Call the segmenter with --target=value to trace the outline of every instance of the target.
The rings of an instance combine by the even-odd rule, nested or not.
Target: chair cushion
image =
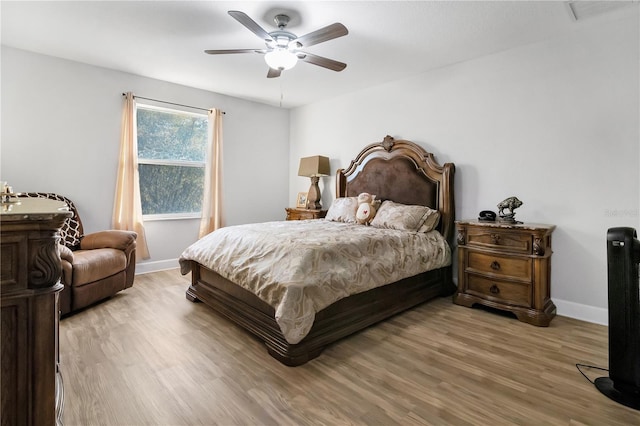
[[[70,289],[72,293],[72,304],[71,309],[75,311],[86,307],[104,299],[112,296],[124,289],[125,277],[126,273],[123,271],[105,279],[84,285],[80,286],[75,286]]]
[[[78,250],[73,252],[74,257],[73,262],[73,286],[78,287],[110,276],[122,271],[126,268],[126,257],[123,251],[110,248],[100,248],[102,249],[84,250]]]

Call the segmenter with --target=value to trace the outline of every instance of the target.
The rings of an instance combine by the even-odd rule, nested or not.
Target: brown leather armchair
[[[84,235],[83,226],[74,203],[66,197],[51,193],[21,193],[18,197],[36,197],[53,199],[65,202],[73,213],[73,217],[67,218],[60,232],[61,236],[59,247],[62,268],[61,281],[64,287],[60,295],[60,310],[62,315],[79,310],[111,296],[133,285],[135,270],[136,233],[131,231],[109,230]]]

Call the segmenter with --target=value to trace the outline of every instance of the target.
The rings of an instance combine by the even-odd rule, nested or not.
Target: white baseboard
[[[179,267],[178,259],[166,259],[168,260],[141,262],[136,264],[136,275],[148,273],[152,272],[156,272],[170,269],[174,269]]]
[[[597,324],[608,325],[608,310],[604,308],[600,308],[592,306],[580,304],[573,302],[556,299],[554,297],[553,301],[556,306],[558,315],[564,316]]]

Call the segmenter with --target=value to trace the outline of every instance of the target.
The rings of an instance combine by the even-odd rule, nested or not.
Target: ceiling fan
[[[290,20],[289,15],[279,14],[275,16],[274,20],[279,29],[269,33],[242,11],[227,11],[231,16],[263,40],[266,45],[266,49],[238,49],[216,50],[205,50],[206,54],[256,53],[265,55],[265,60],[269,67],[267,78],[279,77],[282,71],[290,69],[300,60],[335,71],[342,71],[347,65],[338,61],[304,52],[300,49],[308,47],[349,34],[347,29],[342,23],[335,23],[299,37],[285,29]]]

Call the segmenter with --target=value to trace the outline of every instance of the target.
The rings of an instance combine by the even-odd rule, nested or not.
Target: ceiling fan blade
[[[267,78],[275,78],[280,76],[281,74],[281,70],[277,69],[269,68],[268,75],[267,73]]]
[[[344,36],[348,34],[348,30],[343,24],[339,23],[335,23],[297,38],[295,41],[300,43],[302,46],[306,47],[310,46],[333,39]]]
[[[271,41],[273,40],[269,33],[247,15],[243,12],[239,11],[234,11],[232,10],[227,13],[263,40],[267,41]]]
[[[299,59],[306,62],[339,72],[346,68],[347,64],[327,58],[311,54],[304,52],[298,52],[301,53]]]
[[[214,55],[215,54],[225,54],[246,53],[266,53],[266,50],[256,49],[224,49],[222,50],[206,50],[204,51],[205,53]]]

